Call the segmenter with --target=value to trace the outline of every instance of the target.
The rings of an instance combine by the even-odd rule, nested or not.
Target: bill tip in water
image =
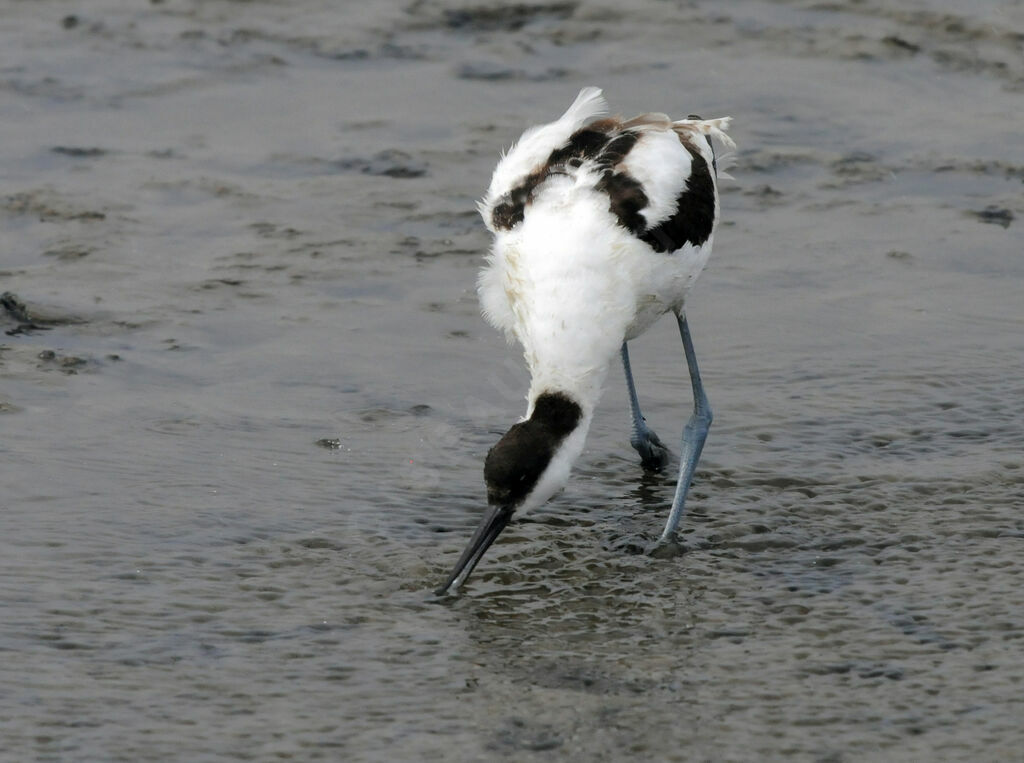
[[[457,590],[468,579],[485,552],[495,540],[511,519],[514,510],[511,506],[493,505],[486,510],[483,518],[445,584],[434,591],[439,596],[444,595],[451,590]]]

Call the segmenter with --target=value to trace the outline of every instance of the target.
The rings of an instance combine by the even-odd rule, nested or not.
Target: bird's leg
[[[621,357],[627,383],[632,419],[632,430],[630,441],[633,448],[640,454],[643,468],[650,470],[660,470],[668,463],[669,451],[661,442],[656,433],[648,427],[640,409],[639,403],[631,370],[627,345],[624,340],[621,349]]]
[[[704,391],[686,318],[684,313],[677,313],[677,319],[691,381],[694,401],[694,411],[684,428],[682,440],[680,471],[671,511],[661,537],[662,541],[670,539],[674,534],[684,510],[686,497],[712,420],[712,411]]]

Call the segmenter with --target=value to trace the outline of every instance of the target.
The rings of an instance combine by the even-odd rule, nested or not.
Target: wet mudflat
[[[1024,745],[1024,234],[1024,7],[1009,0],[964,9],[940,0],[860,3],[776,2],[461,4],[393,1],[340,10],[329,2],[26,2],[0,1],[0,738],[10,760],[951,760],[1017,760]],[[716,417],[681,532],[682,555],[648,555],[671,500],[675,474],[643,475],[629,446],[625,385],[614,371],[577,470],[563,495],[506,531],[460,597],[438,602],[431,594],[461,550],[483,508],[482,455],[524,408],[526,376],[518,357],[479,317],[473,282],[488,240],[474,209],[498,154],[526,124],[551,118],[585,85],[601,85],[616,110],[732,115],[738,148],[714,255],[687,308]],[[666,443],[678,438],[691,401],[673,321],[664,321],[631,347],[645,414]]]

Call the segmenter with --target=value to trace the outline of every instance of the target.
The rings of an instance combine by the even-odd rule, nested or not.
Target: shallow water
[[[478,5],[394,1],[338,10],[329,2],[0,2],[0,292],[9,293],[0,314],[0,757],[12,760],[624,760],[1017,760],[1024,745],[1024,425],[1024,187],[1024,6],[1019,2],[788,2]],[[614,371],[579,466],[562,496],[506,531],[459,598],[433,598],[483,509],[482,454],[523,411],[527,377],[515,352],[479,318],[473,282],[488,240],[474,210],[498,154],[526,124],[555,117],[585,84],[601,84],[616,110],[733,115],[738,151],[713,258],[687,306],[715,417],[675,556],[649,555],[674,490],[673,474],[643,474],[629,445],[625,385]],[[675,326],[665,320],[631,347],[646,417],[666,441],[678,437],[690,403]]]

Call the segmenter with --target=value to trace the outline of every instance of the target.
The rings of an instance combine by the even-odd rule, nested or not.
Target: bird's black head
[[[579,405],[563,392],[542,393],[536,401],[530,418],[513,426],[490,450],[485,461],[484,474],[487,487],[489,504],[514,508],[520,505],[533,489],[549,464],[561,442],[576,428],[582,416],[582,411]]]
[[[560,445],[578,426],[582,418],[582,408],[566,394],[559,392],[541,394],[536,400],[530,418],[513,426],[488,453],[484,469],[489,506],[481,522],[445,584],[436,593],[443,594],[451,588],[460,586],[469,576],[484,553],[508,524],[514,512],[532,492],[551,463]]]

